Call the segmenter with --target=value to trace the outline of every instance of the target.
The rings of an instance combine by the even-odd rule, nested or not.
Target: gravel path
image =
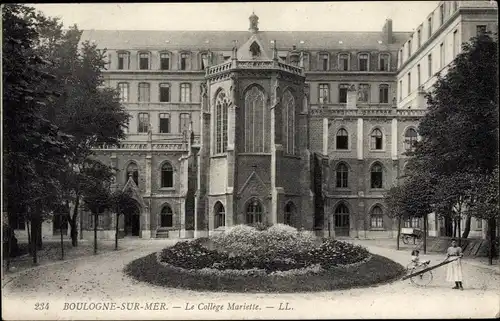
[[[206,319],[325,318],[447,318],[493,317],[499,313],[500,275],[491,270],[464,263],[463,267],[465,291],[451,290],[452,284],[445,282],[445,268],[433,269],[434,281],[426,288],[416,288],[408,280],[367,288],[327,292],[282,294],[246,294],[201,292],[153,286],[133,280],[122,273],[124,266],[130,261],[161,249],[172,241],[142,241],[135,250],[113,253],[34,269],[17,277],[3,288],[2,309],[4,319],[171,319]],[[371,252],[388,257],[404,265],[409,261],[410,253],[373,246],[363,241],[356,241],[366,246]],[[443,255],[425,255],[433,264],[443,260]],[[70,303],[88,303],[79,310],[70,310]],[[95,303],[107,303],[107,310],[96,310]],[[48,309],[41,303],[49,303]],[[148,304],[158,302],[156,306]]]

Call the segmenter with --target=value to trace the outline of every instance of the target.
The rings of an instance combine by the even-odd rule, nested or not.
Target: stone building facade
[[[405,152],[418,137],[416,124],[426,111],[419,95],[421,89],[404,83],[410,68],[414,68],[428,45],[420,38],[422,48],[412,49],[414,54],[403,53],[410,38],[419,37],[413,32],[394,32],[391,19],[386,20],[380,32],[279,32],[258,30],[258,16],[251,14],[249,31],[121,31],[85,30],[81,38],[107,50],[108,66],[104,71],[105,85],[119,90],[122,101],[132,117],[127,129],[127,138],[118,146],[96,148],[96,158],[119,169],[113,188],[130,189],[137,201],[137,210],[119,219],[120,234],[145,238],[203,236],[223,230],[226,226],[259,222],[271,224],[279,222],[313,231],[323,236],[388,237],[396,235],[395,222],[385,214],[384,193],[397,182],[405,166]],[[468,17],[497,9],[483,6],[486,1],[449,2],[442,2],[449,17],[460,21],[460,41],[467,41],[473,24],[464,22]],[[108,212],[98,219],[99,237],[114,238],[115,216]],[[83,211],[80,227],[85,237],[92,237],[93,218]],[[429,43],[434,43],[447,26],[431,30]],[[433,216],[428,222],[433,235],[439,235],[439,228]],[[480,222],[473,222],[471,235],[481,235]],[[420,221],[405,222],[405,226],[422,226]],[[483,19],[495,20],[492,16],[483,15]]]

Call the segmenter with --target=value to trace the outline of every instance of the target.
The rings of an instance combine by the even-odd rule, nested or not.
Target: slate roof
[[[94,40],[99,48],[106,48],[110,50],[124,49],[166,49],[204,50],[208,49],[217,50],[231,50],[233,46],[233,40],[237,40],[239,45],[244,44],[253,34],[248,31],[184,31],[132,30],[84,30],[81,40]],[[394,32],[394,42],[389,45],[378,42],[384,40],[383,32],[341,32],[319,31],[261,31],[257,33],[261,40],[268,43],[272,40],[276,40],[278,49],[289,50],[296,44],[297,49],[314,50],[364,50],[395,50],[410,37],[411,32]]]

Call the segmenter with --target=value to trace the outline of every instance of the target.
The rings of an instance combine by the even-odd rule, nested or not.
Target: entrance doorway
[[[335,208],[334,220],[335,236],[349,236],[350,224],[349,215],[349,211],[346,205],[344,204],[340,204]]]
[[[138,207],[135,207],[131,212],[127,213],[124,214],[124,235],[127,236],[139,236],[140,234],[140,212]]]

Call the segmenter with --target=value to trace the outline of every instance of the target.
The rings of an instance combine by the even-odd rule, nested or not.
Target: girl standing
[[[452,239],[451,245],[447,251],[447,259],[455,260],[448,264],[447,275],[447,282],[455,282],[453,289],[458,289],[463,290],[462,281],[462,270],[461,259],[463,256],[462,249],[457,244],[456,240]]]

